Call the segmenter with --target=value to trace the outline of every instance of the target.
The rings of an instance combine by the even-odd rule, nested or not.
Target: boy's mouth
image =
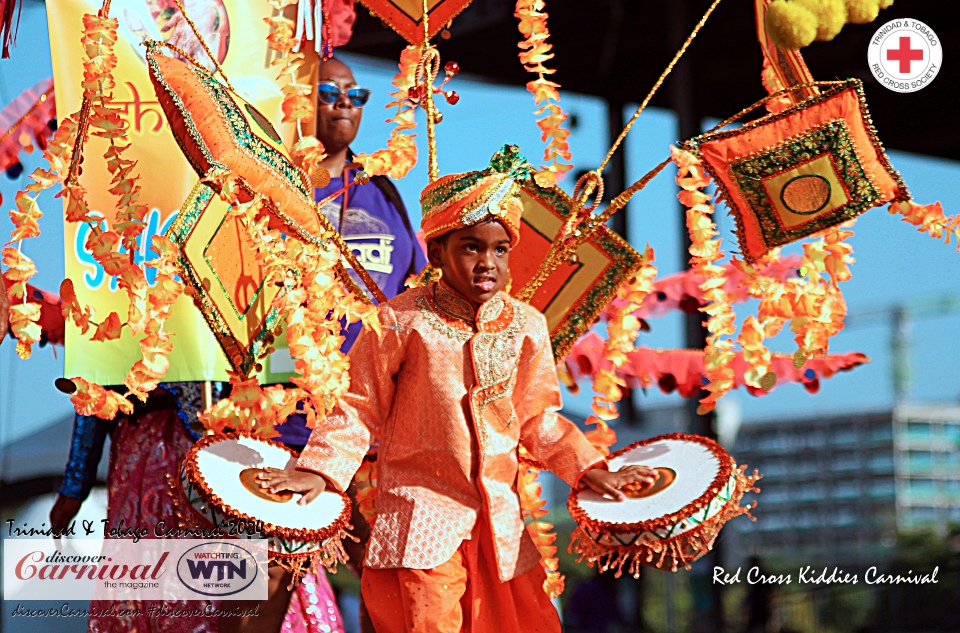
[[[489,292],[494,289],[497,280],[493,277],[487,276],[476,277],[474,282],[476,286],[484,292]]]

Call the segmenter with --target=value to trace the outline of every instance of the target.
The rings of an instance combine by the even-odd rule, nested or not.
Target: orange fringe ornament
[[[551,599],[559,597],[565,588],[565,577],[559,571],[556,542],[557,536],[554,530],[554,525],[543,520],[549,513],[542,495],[542,487],[538,479],[540,469],[524,458],[525,451],[521,446],[521,461],[519,470],[517,490],[520,498],[521,512],[526,524],[526,529],[541,555],[541,565],[547,575],[542,586],[544,591]]]
[[[297,0],[269,0],[269,4],[279,14],[263,20],[272,28],[267,38],[268,48],[277,53],[278,57],[270,65],[279,69],[278,79],[284,96],[281,105],[283,114],[282,123],[295,122],[297,127],[297,140],[291,151],[291,156],[304,171],[315,187],[324,187],[330,182],[330,174],[320,164],[326,157],[325,149],[322,143],[311,134],[304,134],[303,124],[313,120],[315,104],[311,98],[313,91],[311,86],[297,83],[297,72],[305,62],[305,54],[293,52],[299,43],[295,33],[295,21],[283,16],[283,11],[285,7],[295,4]]]
[[[952,238],[957,244],[957,249],[960,253],[960,214],[952,216],[946,216],[939,202],[926,205],[920,205],[911,201],[894,201],[888,208],[889,214],[901,214],[904,221],[917,227],[920,232],[926,233],[936,239],[943,239],[945,244],[949,244]]]
[[[568,142],[570,131],[561,127],[568,117],[560,105],[559,84],[546,78],[556,71],[543,65],[553,57],[552,45],[547,42],[549,35],[544,0],[517,0],[514,16],[519,19],[518,29],[525,38],[518,45],[521,50],[518,57],[526,71],[537,75],[537,79],[527,83],[526,88],[533,95],[536,108],[534,114],[541,118],[536,122],[541,131],[541,140],[547,143],[544,153],[545,163],[535,177],[539,185],[546,187],[553,186],[573,166],[569,162],[572,158]]]
[[[705,324],[709,332],[704,352],[704,374],[709,382],[704,388],[708,393],[700,401],[698,413],[703,414],[712,410],[719,399],[734,387],[734,372],[732,366],[734,357],[732,336],[736,331],[735,315],[724,287],[726,280],[725,268],[717,263],[723,256],[715,224],[712,219],[714,208],[709,195],[703,191],[710,183],[710,178],[697,157],[690,152],[671,147],[671,155],[678,168],[676,180],[682,191],[678,194],[681,203],[688,208],[686,220],[691,242],[689,249],[691,268],[697,270],[704,280],[700,287],[707,305],[699,309],[709,316]]]
[[[410,89],[416,85],[416,73],[421,55],[417,46],[407,46],[401,53],[398,66],[399,70],[391,83],[397,90],[390,95],[394,99],[386,105],[387,109],[396,108],[396,114],[384,122],[395,124],[385,148],[369,154],[357,154],[354,158],[370,176],[385,175],[393,179],[403,178],[416,164],[418,157],[417,148],[414,140],[416,135],[402,133],[415,128],[415,104],[409,100]]]
[[[103,11],[83,17],[84,75],[82,85],[85,104],[78,118],[64,117],[44,155],[50,167],[49,171],[38,167],[31,176],[34,182],[17,195],[18,210],[10,215],[15,225],[12,235],[17,241],[39,235],[38,219],[43,215],[28,193],[36,193],[60,183],[65,197],[65,220],[72,222],[87,222],[92,230],[86,246],[108,275],[118,277],[118,285],[127,293],[129,304],[126,322],[113,312],[98,323],[93,321],[93,311],[89,306],[81,307],[69,279],[62,284],[64,317],[73,320],[83,334],[96,327],[92,340],[115,340],[125,325],[135,334],[146,334],[140,342],[143,358],[132,367],[123,381],[128,391],[123,395],[107,391],[101,386],[76,377],[72,379],[76,390],[71,400],[81,413],[111,419],[119,412],[132,413],[133,406],[126,396],[133,394],[143,401],[165,374],[172,345],[163,325],[183,287],[177,278],[176,249],[164,236],[154,236],[152,244],[159,257],[143,265],[157,269],[155,288],[148,289],[143,268],[136,264],[133,257],[148,206],[139,203],[139,177],[134,173],[136,162],[124,158],[123,154],[129,147],[126,122],[112,106],[114,79],[112,73],[118,62],[113,50],[117,40],[117,20],[109,18]],[[104,231],[101,218],[89,212],[83,188],[73,177],[88,131],[110,142],[103,156],[108,170],[113,176],[110,191],[117,199],[114,223]],[[39,312],[28,306],[13,305],[11,309],[11,321],[21,357],[29,357],[31,344],[39,337]],[[21,253],[18,249],[4,248],[3,261],[9,268],[3,275],[13,283],[9,293],[23,300],[26,281],[36,272],[32,262]]]

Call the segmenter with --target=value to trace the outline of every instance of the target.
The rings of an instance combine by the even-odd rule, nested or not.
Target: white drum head
[[[303,495],[295,493],[290,501],[280,503],[261,498],[248,490],[241,481],[239,475],[244,469],[269,467],[283,469],[296,462],[297,458],[283,448],[248,436],[214,442],[198,451],[195,459],[197,470],[209,490],[221,500],[225,510],[241,513],[281,528],[305,530],[318,530],[333,524],[345,509],[345,502],[342,495],[333,491],[325,491],[309,504],[302,506],[296,503]]]
[[[662,516],[677,513],[707,492],[720,472],[721,465],[717,456],[704,444],[680,439],[664,439],[645,445],[636,447],[609,461],[609,469],[614,472],[629,464],[668,468],[677,474],[672,484],[652,496],[615,501],[604,497],[592,490],[584,490],[577,493],[579,507],[592,519],[600,522],[633,524],[658,518]]]

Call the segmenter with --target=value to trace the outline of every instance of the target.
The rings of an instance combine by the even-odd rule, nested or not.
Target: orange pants
[[[470,540],[465,540],[449,560],[433,569],[363,569],[361,585],[363,599],[377,633],[560,633],[561,627],[557,613],[543,589],[545,574],[539,566],[519,577],[505,583],[500,583],[492,550],[492,542],[488,529],[479,530],[481,519]]]

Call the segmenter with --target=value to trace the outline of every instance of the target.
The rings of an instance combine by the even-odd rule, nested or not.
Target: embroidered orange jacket
[[[446,562],[471,533],[479,516],[490,523],[501,582],[517,577],[538,565],[539,553],[524,528],[517,489],[518,445],[573,487],[585,470],[604,460],[573,423],[556,414],[562,404],[545,317],[536,310],[501,293],[478,308],[441,284],[435,283],[399,295],[379,308],[382,337],[365,329],[350,350],[350,389],[333,413],[314,429],[296,467],[320,473],[343,490],[348,486],[374,436],[379,437],[377,513],[364,563],[367,567],[429,569]]]

